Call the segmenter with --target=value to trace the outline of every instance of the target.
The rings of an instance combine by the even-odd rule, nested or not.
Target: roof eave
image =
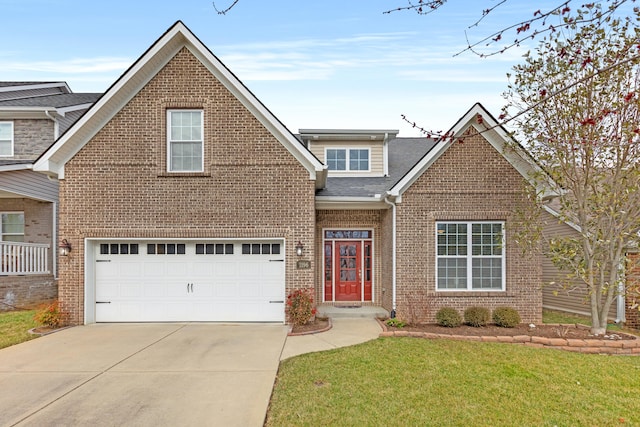
[[[384,202],[384,198],[380,195],[361,197],[353,196],[315,196],[315,203],[316,209],[327,210],[345,210],[368,209],[388,209],[389,205]]]

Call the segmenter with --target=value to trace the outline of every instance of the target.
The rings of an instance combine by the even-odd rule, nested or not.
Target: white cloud
[[[87,58],[63,59],[52,61],[7,61],[2,64],[3,72],[38,72],[60,74],[70,75],[81,74],[86,74],[107,73],[117,71],[121,72],[130,66],[133,62],[131,58],[106,57],[99,57],[95,58]]]

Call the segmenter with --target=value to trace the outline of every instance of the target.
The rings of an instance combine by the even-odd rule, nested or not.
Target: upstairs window
[[[0,214],[0,220],[1,224],[0,227],[1,231],[0,236],[2,241],[24,242],[25,223],[24,218],[24,212],[6,212]]]
[[[14,137],[13,122],[0,122],[0,156],[6,156],[8,157],[13,156],[13,139]]]
[[[168,172],[203,172],[203,110],[169,110],[167,119],[168,129],[168,147],[167,151],[168,157]]]
[[[330,171],[370,171],[370,149],[354,149],[340,148],[338,149],[326,149],[326,162]]]
[[[504,222],[443,222],[436,225],[437,267],[437,287],[438,291],[454,290],[482,291],[493,290],[505,290],[505,259],[504,236]]]

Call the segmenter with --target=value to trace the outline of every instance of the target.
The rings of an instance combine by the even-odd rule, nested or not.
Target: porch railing
[[[46,244],[25,243],[0,241],[0,275],[16,275],[39,274],[50,274],[48,263],[50,245]]]

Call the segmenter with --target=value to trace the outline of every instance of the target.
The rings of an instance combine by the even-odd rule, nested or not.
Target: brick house
[[[99,96],[99,94],[73,93],[65,82],[0,82],[0,311],[33,306],[39,303],[52,300],[57,297],[56,274],[56,234],[58,195],[58,182],[32,170],[33,163]]]
[[[508,135],[481,105],[475,104],[450,130],[456,141],[398,137],[396,130],[346,130],[304,129],[294,136],[180,21],[151,46],[63,136],[35,163],[35,169],[60,180],[60,236],[72,243],[69,255],[60,259],[59,299],[72,324],[123,321],[285,321],[285,297],[295,289],[311,289],[319,305],[369,305],[421,320],[432,320],[438,307],[511,306],[519,310],[524,322],[539,322],[541,317],[540,255],[524,255],[513,237],[518,227],[513,213],[528,202],[523,190],[537,166],[511,142]]]

